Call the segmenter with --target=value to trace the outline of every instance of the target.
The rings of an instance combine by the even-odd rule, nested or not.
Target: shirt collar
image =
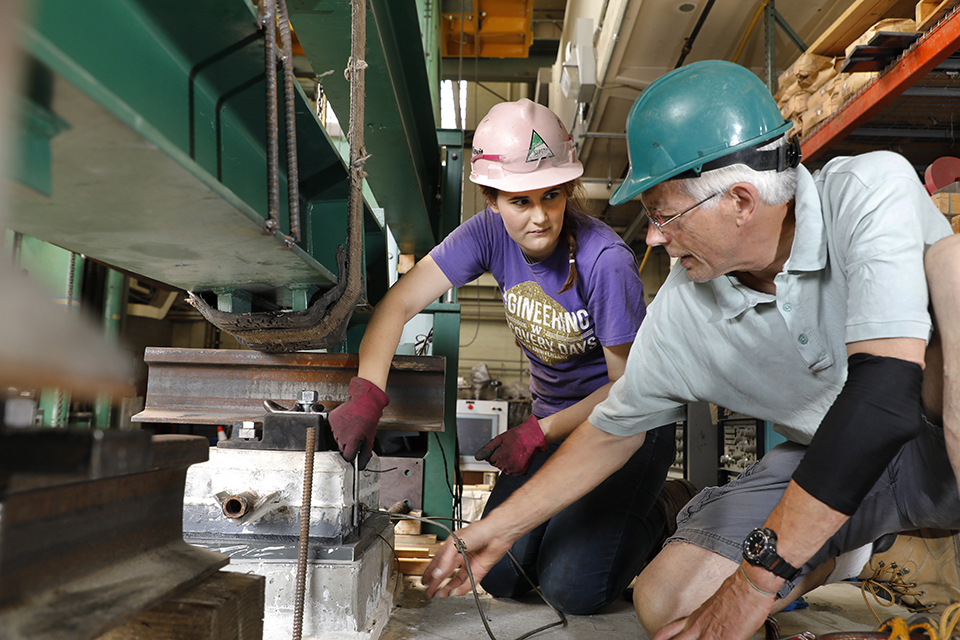
[[[795,203],[796,225],[791,253],[784,267],[785,271],[792,272],[817,271],[825,268],[827,259],[827,242],[819,192],[812,176],[805,167],[801,166],[798,169],[798,182]],[[744,285],[734,277],[726,275],[714,279],[705,284],[711,287],[717,302],[719,316],[713,320],[729,320],[762,303],[775,302],[775,296],[757,291]]]
[[[717,302],[719,317],[711,318],[712,321],[727,320],[735,318],[745,311],[762,303],[775,302],[775,296],[754,290],[744,285],[735,277],[728,275],[723,275],[704,284],[711,287]]]
[[[827,263],[827,241],[820,194],[813,177],[805,167],[801,166],[798,169],[798,181],[795,205],[795,216],[796,224],[793,243],[790,256],[785,264],[784,269],[789,272],[818,271],[824,269]]]

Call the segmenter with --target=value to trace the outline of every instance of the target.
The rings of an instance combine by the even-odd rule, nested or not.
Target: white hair
[[[744,164],[735,164],[702,173],[699,177],[676,180],[679,191],[697,201],[703,200],[716,193],[724,193],[734,184],[741,182],[750,183],[756,187],[761,201],[767,205],[775,205],[788,202],[795,198],[798,178],[798,168],[789,168],[779,172],[774,170],[758,171]],[[764,151],[778,148],[788,143],[785,135],[759,149]],[[706,209],[715,208],[720,200],[715,198],[704,203],[701,207]]]

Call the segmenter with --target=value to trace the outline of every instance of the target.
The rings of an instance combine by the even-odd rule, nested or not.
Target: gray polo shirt
[[[591,424],[614,435],[636,434],[685,417],[685,403],[705,401],[779,425],[786,438],[807,445],[847,379],[847,342],[898,337],[929,339],[932,325],[923,262],[925,249],[952,231],[949,224],[931,201],[913,169],[903,157],[890,152],[874,152],[855,157],[834,159],[813,176],[801,165],[796,198],[796,230],[790,257],[776,278],[777,294],[772,296],[751,289],[727,275],[702,284],[691,281],[678,263],[650,306],[629,355],[625,375],[614,384],[608,398],[590,413]]]

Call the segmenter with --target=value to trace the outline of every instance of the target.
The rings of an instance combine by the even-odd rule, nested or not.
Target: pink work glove
[[[526,474],[536,454],[547,449],[548,445],[543,432],[536,417],[531,415],[528,419],[518,426],[509,429],[496,437],[476,452],[475,459],[487,461],[505,473],[516,476],[520,476]]]
[[[376,429],[384,409],[389,403],[389,398],[376,384],[359,377],[353,377],[350,382],[348,388],[349,397],[347,401],[330,411],[328,418],[333,435],[345,460],[351,462],[359,455],[359,468],[365,469],[372,455]]]

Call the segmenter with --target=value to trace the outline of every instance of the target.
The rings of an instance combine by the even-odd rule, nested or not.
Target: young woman
[[[471,181],[480,185],[488,207],[462,224],[395,284],[376,307],[361,344],[358,376],[350,384],[350,399],[329,414],[331,425],[344,457],[351,461],[359,452],[363,464],[370,456],[377,421],[389,400],[382,390],[405,323],[453,286],[462,286],[485,272],[493,273],[502,294],[507,321],[530,362],[532,417],[486,444],[476,455],[503,471],[487,503],[488,512],[523,485],[606,395],[612,383],[623,374],[627,355],[646,310],[635,255],[611,228],[579,211],[575,198],[583,168],[576,158],[572,139],[556,115],[547,108],[525,99],[494,106],[478,126],[473,141]],[[644,445],[627,464],[593,491],[514,544],[512,554],[554,607],[569,614],[590,614],[622,594],[662,536],[666,518],[654,505],[676,452],[672,425],[650,432]],[[506,556],[481,582],[484,589],[493,596],[515,597],[534,588]]]

